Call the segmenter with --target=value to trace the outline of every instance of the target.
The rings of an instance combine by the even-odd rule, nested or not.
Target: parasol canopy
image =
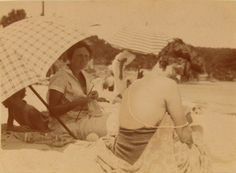
[[[86,38],[91,35],[86,33],[86,30],[81,28],[75,27],[75,25],[70,25],[70,22],[64,22],[63,19],[59,18],[35,17],[37,18],[28,18],[14,23],[0,30],[0,76],[1,74],[0,97],[1,101],[3,101],[10,96],[21,89],[30,85],[45,77],[48,70],[53,63],[69,48],[76,43]]]

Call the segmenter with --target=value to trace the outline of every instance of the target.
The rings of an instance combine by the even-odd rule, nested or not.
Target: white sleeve
[[[58,72],[50,79],[49,86],[49,90],[52,89],[57,91],[61,93],[64,93],[66,86],[66,76],[62,73]]]

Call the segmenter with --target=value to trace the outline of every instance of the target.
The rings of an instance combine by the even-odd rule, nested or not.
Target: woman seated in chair
[[[107,116],[103,114],[103,112],[97,102],[98,98],[98,93],[95,91],[91,91],[92,89],[88,80],[89,74],[85,70],[88,63],[91,59],[91,51],[89,47],[86,43],[82,42],[78,42],[68,50],[68,54],[69,64],[63,68],[58,71],[50,80],[49,87],[49,105],[51,112],[52,116],[59,116],[69,127],[75,134],[78,138],[82,139],[86,139],[91,133],[96,138],[106,135],[107,132],[106,125]],[[62,132],[64,129],[54,120],[49,126],[56,131]]]

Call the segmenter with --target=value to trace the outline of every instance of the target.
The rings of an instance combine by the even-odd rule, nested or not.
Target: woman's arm
[[[123,80],[123,75],[124,65],[127,60],[128,59],[124,59],[120,60],[116,60],[119,62],[119,79],[122,80]]]
[[[188,124],[187,120],[184,114],[183,107],[181,102],[181,98],[178,89],[177,85],[174,81],[172,82],[171,82],[169,87],[167,87],[168,89],[168,94],[166,100],[166,105],[168,113],[169,113],[173,120],[176,127],[176,132],[182,142],[186,143],[187,145],[191,146],[193,142],[192,137],[192,131]],[[178,127],[179,125],[179,129]]]
[[[12,111],[11,108],[8,108],[8,115],[7,126],[7,130],[11,130],[13,127],[14,116]]]
[[[90,100],[90,98],[82,96],[71,102],[65,103],[66,104],[61,104],[61,100],[64,96],[63,94],[55,90],[51,89],[49,91],[49,105],[50,111],[52,114],[52,116],[59,116],[75,108],[76,107],[80,106],[81,108],[87,105]]]

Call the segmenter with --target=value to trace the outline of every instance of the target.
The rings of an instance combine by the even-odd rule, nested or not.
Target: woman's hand
[[[91,98],[85,96],[81,97],[83,96],[79,97],[72,101],[75,105],[76,103],[76,106],[84,106],[90,102],[91,100]]]
[[[189,126],[185,126],[187,127],[184,127],[180,129],[179,128],[179,132],[177,129],[177,134],[179,135],[180,141],[188,145],[190,149],[193,143],[192,135],[192,131],[190,127]]]
[[[93,100],[97,100],[99,97],[98,92],[96,91],[92,91],[88,94],[88,98]]]

